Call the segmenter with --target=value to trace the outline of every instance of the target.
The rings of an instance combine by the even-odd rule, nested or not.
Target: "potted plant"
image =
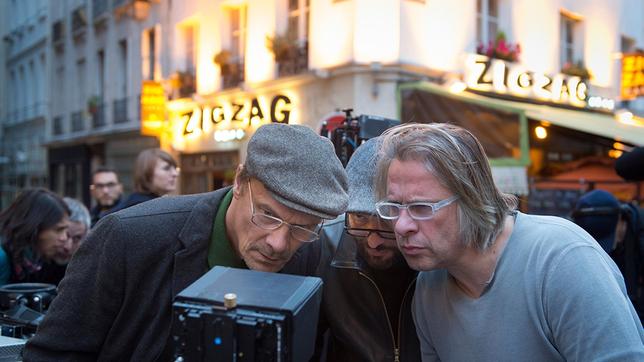
[[[494,41],[489,41],[487,45],[480,43],[477,47],[477,53],[493,58],[504,60],[510,62],[517,62],[521,51],[520,45],[518,43],[514,44],[510,43],[506,39],[505,33],[499,30]]]
[[[282,62],[287,61],[293,58],[297,53],[297,42],[294,37],[287,33],[286,35],[275,35],[274,37],[266,36],[266,47],[273,53],[276,62]]]
[[[97,113],[100,102],[100,97],[95,95],[90,97],[89,97],[87,106],[88,114],[89,112],[92,116],[93,115]]]
[[[218,65],[220,69],[221,76],[227,76],[233,73],[234,69],[234,65],[232,62],[232,55],[230,51],[226,50],[222,50],[215,55],[213,59],[214,63]]]
[[[580,59],[576,63],[566,62],[562,68],[561,72],[568,75],[573,76],[577,76],[583,79],[589,79],[593,76]]]

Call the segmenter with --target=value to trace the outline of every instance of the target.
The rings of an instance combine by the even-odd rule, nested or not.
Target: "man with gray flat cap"
[[[171,360],[173,352],[171,337],[172,307],[173,298],[214,266],[246,268],[262,271],[310,274],[308,257],[298,248],[317,239],[322,219],[332,219],[343,213],[348,203],[346,173],[334,152],[333,144],[307,127],[274,123],[260,127],[248,142],[246,162],[238,167],[233,186],[203,194],[159,198],[109,215],[100,221],[87,238],[68,267],[66,276],[61,283],[59,291],[37,333],[27,344],[24,355],[25,360]]]
[[[317,273],[324,280],[324,290],[320,316],[319,338],[328,329],[329,336],[327,346],[321,347],[322,342],[318,341],[318,354],[326,356],[326,361],[420,361],[420,347],[411,315],[411,304],[417,272],[409,268],[397,246],[392,224],[388,221],[379,218],[376,212],[374,181],[378,153],[381,143],[381,136],[369,140],[358,147],[346,165],[349,182],[349,204],[345,215],[325,224],[321,237],[321,263]]]

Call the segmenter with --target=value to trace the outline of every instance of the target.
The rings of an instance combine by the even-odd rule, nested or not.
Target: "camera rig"
[[[387,129],[396,125],[400,124],[400,121],[371,115],[361,115],[354,117],[352,116],[353,108],[341,109],[345,117],[335,117],[330,121],[328,120],[323,122],[320,134],[330,139],[334,145],[336,154],[345,167],[356,148],[366,140],[379,136]]]
[[[47,310],[51,302],[57,294],[55,285],[40,283],[19,283],[15,284],[8,284],[0,287],[0,335],[8,337],[27,339],[35,334],[37,327],[44,317]]]
[[[284,362],[309,360],[314,352],[317,321],[322,290],[322,281],[318,278],[256,271],[216,266],[176,296],[173,305],[173,321],[172,334],[175,348],[174,361],[223,361]]]

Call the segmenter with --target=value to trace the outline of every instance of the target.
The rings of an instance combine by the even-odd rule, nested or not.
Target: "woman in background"
[[[39,272],[45,262],[51,261],[68,247],[69,240],[67,235],[69,211],[68,207],[60,197],[54,193],[44,189],[27,189],[20,194],[9,207],[0,213],[1,244],[0,253],[0,284],[29,282],[34,283],[41,282],[41,276]]]
[[[174,192],[176,189],[178,173],[177,167],[177,163],[170,154],[160,149],[156,148],[154,149],[146,149],[139,153],[135,162],[134,175],[134,186],[135,192],[130,195],[123,203],[112,212],[122,209]]]

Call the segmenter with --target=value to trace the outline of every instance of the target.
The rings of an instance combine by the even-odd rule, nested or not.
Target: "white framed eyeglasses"
[[[265,214],[256,212],[254,207],[251,184],[250,180],[248,181],[249,191],[249,197],[251,209],[251,222],[258,227],[265,230],[275,230],[284,225],[288,226],[289,230],[290,236],[301,242],[312,242],[319,238],[319,233],[322,227],[322,223],[317,225],[314,230],[309,229],[305,227],[291,224],[279,218]]]
[[[453,195],[453,196],[435,203],[427,202],[414,202],[405,204],[383,201],[376,203],[376,211],[381,218],[388,220],[395,220],[399,218],[402,209],[406,209],[412,219],[417,220],[427,220],[433,218],[435,213],[439,211],[442,208],[452,203],[459,198],[457,195]]]

